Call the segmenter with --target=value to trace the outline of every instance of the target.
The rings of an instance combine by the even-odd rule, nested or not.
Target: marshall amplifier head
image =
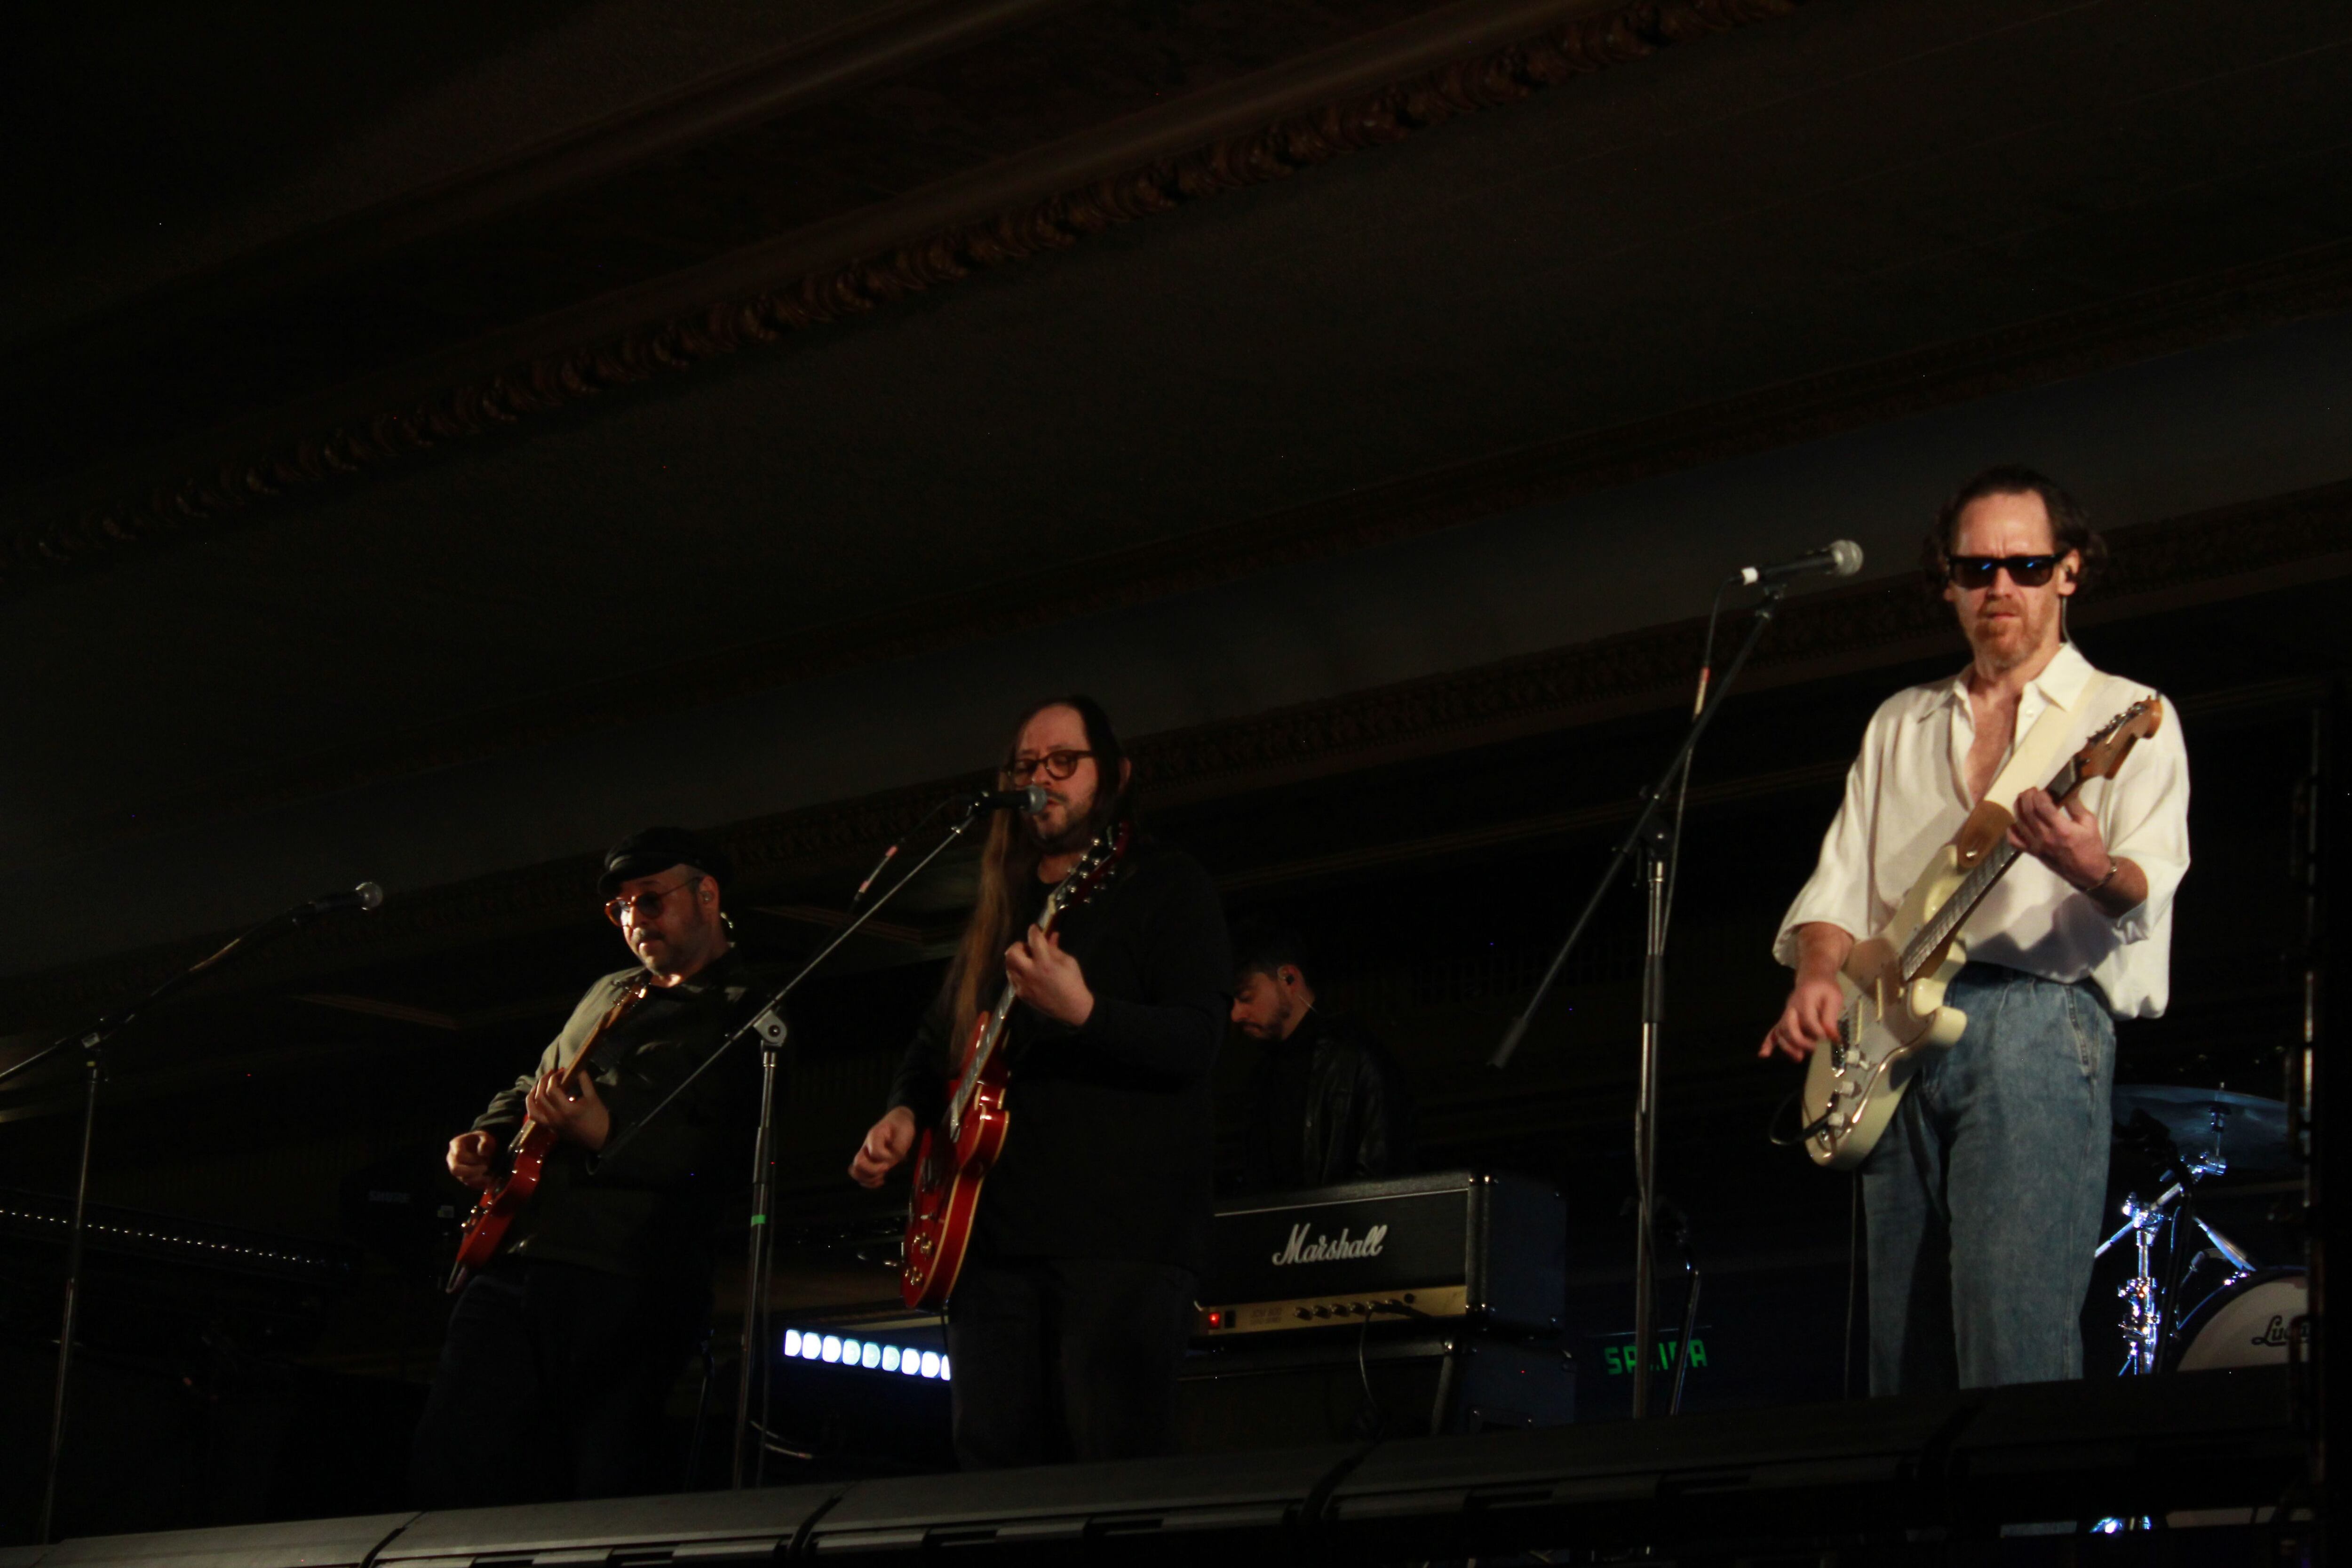
[[[1194,1328],[1201,1338],[1322,1327],[1364,1321],[1463,1320],[1486,1328],[1544,1333],[1559,1329],[1564,1292],[1565,1203],[1552,1184],[1505,1174],[1450,1172],[1238,1198],[1220,1204],[1213,1221],[1211,1258]]]

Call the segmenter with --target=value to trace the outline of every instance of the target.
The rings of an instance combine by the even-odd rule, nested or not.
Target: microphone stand
[[[754,1368],[764,1365],[766,1340],[760,1327],[765,1310],[772,1249],[769,1242],[768,1214],[772,1194],[773,1089],[781,1054],[789,1033],[781,1007],[787,997],[847,941],[979,820],[984,805],[973,803],[934,847],[766,999],[760,1010],[739,1027],[664,1097],[594,1156],[592,1173],[617,1154],[740,1041],[756,1036],[761,1051],[762,1079],[754,1153],[747,1256],[746,1289],[731,1457],[730,1489],[745,1487],[745,1438],[752,1429],[751,1416]],[[752,1485],[761,1484],[767,1437],[764,1420],[753,1444]],[[767,1379],[761,1379],[763,1410]]]
[[[1748,658],[1775,617],[1786,591],[1785,584],[1766,584],[1763,601],[1756,607],[1748,634],[1693,721],[1656,784],[1643,790],[1637,817],[1614,851],[1569,934],[1553,957],[1528,1004],[1514,1020],[1487,1064],[1497,1070],[1507,1066],[1569,957],[1624,868],[1637,852],[1642,856],[1641,882],[1646,893],[1646,936],[1642,983],[1639,1080],[1634,1123],[1638,1227],[1635,1275],[1635,1357],[1633,1416],[1649,1415],[1657,1343],[1655,1317],[1654,1173],[1661,1073],[1660,1047],[1664,996],[1664,962],[1668,910],[1666,897],[1670,835],[1657,814],[1674,781],[1721,708]]]
[[[127,1006],[63,1036],[28,1058],[0,1070],[0,1084],[28,1071],[70,1049],[83,1053],[84,1106],[62,1300],[60,1334],[40,1508],[38,1539],[44,1544],[51,1542],[67,1416],[87,1228],[87,1207],[97,1107],[107,1045],[154,1004],[183,989],[268,932],[274,937],[297,929],[322,912],[308,902],[257,924],[204,959],[171,977]]]

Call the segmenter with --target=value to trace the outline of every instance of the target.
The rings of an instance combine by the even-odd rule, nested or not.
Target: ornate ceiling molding
[[[1260,715],[1140,738],[1132,747],[1139,773],[1160,805],[1186,806],[1418,757],[1444,754],[1684,704],[1703,626],[1695,619],[1488,666],[1349,694]],[[2107,579],[2078,619],[2087,627],[2270,589],[2352,574],[2352,481],[2116,531]],[[313,926],[252,961],[235,977],[237,987],[270,987],[551,928],[593,907],[597,860],[585,856],[404,895],[371,917]],[[1750,689],[1781,686],[1941,655],[1960,658],[1947,611],[1908,578],[1811,593],[1790,602],[1751,666]],[[980,782],[977,773],[736,824],[717,830],[738,862],[740,898],[752,905],[798,902],[796,882],[837,863],[864,865],[875,847],[908,832],[941,795]],[[156,984],[218,942],[215,936],[0,982],[0,1016],[13,1029],[72,1019]],[[1584,819],[1573,813],[1555,826],[1570,831]]]
[[[706,294],[671,307],[614,337],[546,344],[493,372],[378,404],[295,437],[208,458],[158,475],[140,492],[61,518],[40,517],[0,533],[0,591],[301,496],[449,443],[503,430],[600,395],[672,374],[847,315],[857,314],[1194,201],[1294,174],[1681,43],[1790,13],[1801,0],[1525,0],[1458,5],[1396,30],[1410,48],[1475,52],[1309,109],[1278,111],[1254,128],[1084,178],[984,216],[908,234],[833,265],[775,273],[750,292]],[[1244,91],[1221,96],[1225,108],[1247,107],[1265,94]],[[1029,161],[1050,169],[1054,155]]]
[[[64,826],[50,847],[69,852],[527,748],[623,723],[655,700],[675,709],[712,704],[865,666],[953,648],[1418,535],[1574,496],[2186,348],[2322,311],[2352,308],[2352,244],[2342,244],[2019,325],[1995,334],[1931,347],[1629,425],[1603,428],[948,596],[811,628],[623,679],[476,711],[409,732],[315,752],[148,805],[135,823],[110,815]]]

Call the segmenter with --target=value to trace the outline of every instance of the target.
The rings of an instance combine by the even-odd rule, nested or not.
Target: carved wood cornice
[[[1252,83],[1221,97],[1228,109],[1265,110],[1269,119],[1189,147],[1161,150],[1125,168],[1081,170],[1085,158],[1053,151],[1026,163],[1085,176],[979,216],[901,234],[825,266],[772,272],[746,291],[688,293],[614,336],[547,342],[493,371],[362,405],[299,437],[185,460],[132,493],[65,517],[39,517],[0,533],[0,590],[12,589],[385,468],[427,449],[495,432],[624,387],[667,376],[847,315],[857,314],[1194,201],[1297,174],[1678,44],[1792,12],[1801,0],[1525,0],[1464,4],[1398,30],[1403,43],[1444,61],[1307,109],[1267,103]],[[660,286],[670,296],[708,286],[692,273]],[[516,339],[562,337],[565,316]],[[807,242],[795,240],[779,254],[801,255]]]
[[[656,700],[671,710],[712,704],[856,668],[953,648],[1422,534],[1528,507],[2151,356],[2326,310],[2352,308],[2352,245],[2340,245],[1822,375],[1630,425],[1607,427],[959,594],[817,627],[620,679],[468,713],[406,733],[320,752],[149,805],[134,824],[113,813],[61,827],[49,845],[68,852],[550,742],[622,723]]]
[[[1694,619],[1502,662],[1139,739],[1131,745],[1139,776],[1160,805],[1193,805],[1288,784],[1684,705],[1703,624]],[[2077,618],[2087,626],[2352,573],[2352,481],[2127,529],[2112,533],[2109,574]],[[387,963],[562,925],[593,908],[598,861],[586,856],[402,895],[368,917],[316,925],[255,959],[234,977],[238,987],[278,986],[363,963]],[[1790,684],[1941,655],[1962,658],[1947,610],[1907,577],[1812,593],[1790,601],[1743,682],[1751,689]],[[792,883],[814,868],[856,861],[913,826],[940,796],[982,782],[978,772],[748,821],[716,830],[738,863],[740,902],[793,902]],[[217,943],[218,936],[69,966],[0,982],[0,1017],[11,1030],[70,1019],[150,987]],[[1568,832],[1583,820],[1572,814],[1555,826]]]

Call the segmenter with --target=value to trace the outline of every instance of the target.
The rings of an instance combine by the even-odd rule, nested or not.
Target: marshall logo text
[[[1278,1266],[1376,1257],[1381,1252],[1390,1226],[1385,1224],[1373,1226],[1360,1238],[1351,1239],[1345,1226],[1336,1238],[1318,1236],[1308,1241],[1309,1224],[1303,1222],[1292,1226],[1285,1248],[1271,1255],[1272,1264]]]

